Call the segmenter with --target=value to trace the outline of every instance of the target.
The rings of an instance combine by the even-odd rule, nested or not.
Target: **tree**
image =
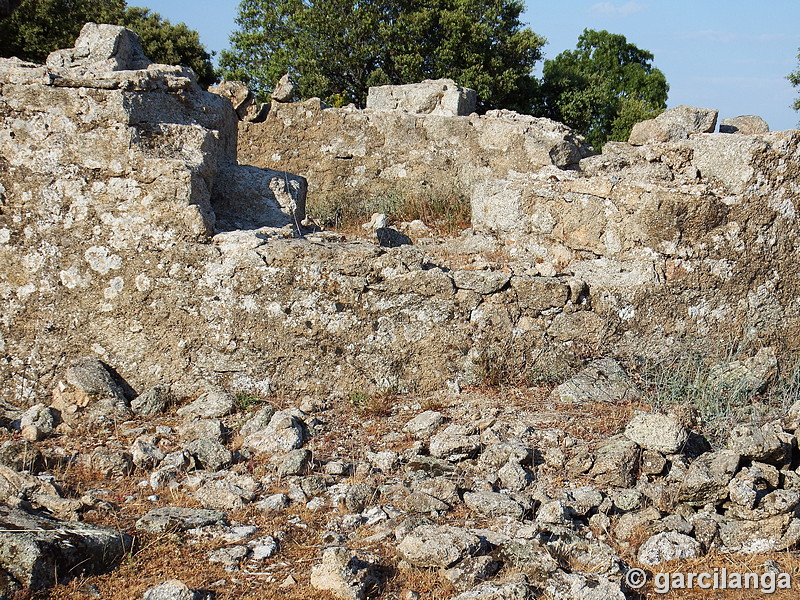
[[[795,87],[800,87],[800,64],[797,70],[789,74],[787,78],[791,83]],[[792,107],[795,110],[800,111],[800,97],[793,102]],[[800,54],[798,54],[798,58],[800,61]]]
[[[653,54],[627,42],[624,36],[586,29],[579,38],[576,50],[563,52],[554,59],[545,61],[543,74],[539,112],[551,118],[562,122],[585,135],[588,143],[598,149],[608,140],[623,141],[627,139],[634,124],[657,115],[665,109],[669,87],[663,73],[652,66]]]
[[[304,98],[318,96],[333,103],[352,102],[364,107],[368,88],[372,85],[413,83],[428,78],[450,77],[461,85],[477,89],[481,110],[504,107],[525,111],[529,108],[535,81],[531,73],[546,41],[519,22],[523,4],[516,0],[241,0],[237,19],[238,29],[231,35],[231,49],[222,52],[220,64],[227,79],[242,79],[263,96],[267,94],[282,74],[288,71],[297,79],[299,95]]]
[[[84,24],[89,21],[122,25],[137,31],[141,38],[146,55],[153,61],[168,64],[181,64],[194,69],[201,84],[208,85],[216,80],[210,56],[200,42],[199,35],[184,24],[175,25],[146,9],[126,6],[125,0],[23,0],[17,10],[8,18],[0,21],[0,56],[6,57],[15,56],[25,60],[41,63],[56,49],[72,47]]]
[[[192,68],[196,74],[200,84],[206,87],[217,81],[210,55],[200,42],[199,34],[184,24],[173,25],[167,20],[145,8],[127,7],[117,23],[136,31],[142,39],[142,44],[145,54],[155,62],[166,64],[179,64]]]

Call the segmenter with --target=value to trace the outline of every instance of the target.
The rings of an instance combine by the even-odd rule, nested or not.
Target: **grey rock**
[[[47,65],[54,69],[76,69],[97,73],[130,70],[145,69],[152,63],[144,54],[139,36],[134,32],[123,27],[105,24],[86,23],[82,29],[73,49],[55,51],[47,57]]]
[[[621,511],[628,511],[637,510],[642,507],[644,496],[642,492],[636,489],[622,489],[613,494],[613,503],[616,508]]]
[[[144,470],[151,470],[157,466],[165,457],[164,453],[160,450],[151,436],[141,436],[133,442],[130,448],[130,452],[134,465],[138,468]]]
[[[719,129],[720,133],[751,135],[769,132],[769,126],[767,122],[759,116],[753,115],[743,115],[722,120]]]
[[[215,439],[205,438],[200,438],[192,441],[186,446],[186,450],[197,463],[200,468],[214,472],[229,467],[233,461],[233,455],[225,446]]]
[[[509,460],[497,473],[500,484],[503,488],[512,491],[522,491],[532,483],[534,478],[532,473],[518,463]]]
[[[468,556],[475,556],[481,547],[479,538],[463,529],[449,526],[423,525],[414,529],[404,536],[397,547],[401,557],[413,565],[420,567],[438,567],[449,568]]]
[[[226,416],[234,412],[236,407],[235,398],[232,394],[220,391],[210,391],[204,393],[190,404],[178,409],[177,414],[182,417],[212,418],[218,418]]]
[[[290,78],[288,73],[282,76],[273,89],[271,96],[272,100],[280,102],[286,102],[291,101],[295,91],[295,87]]]
[[[478,557],[468,557],[463,559],[453,567],[444,571],[444,576],[453,586],[458,591],[466,591],[487,580],[497,573],[501,564],[491,557],[487,556],[480,556]]]
[[[659,452],[651,450],[646,450],[641,454],[640,467],[643,473],[651,475],[660,475],[664,470],[667,464],[666,458]]]
[[[744,506],[739,503],[731,503],[727,508],[725,515],[738,519],[756,521],[763,520],[774,516],[786,514],[794,514],[800,502],[800,492],[793,490],[787,490],[779,489],[770,492],[764,495],[751,507]]]
[[[559,500],[550,500],[552,501],[543,502],[536,514],[536,521],[541,523],[556,524],[568,524],[570,521],[570,511],[563,501]]]
[[[615,538],[622,541],[628,541],[641,534],[642,532],[649,531],[651,524],[657,521],[661,518],[661,512],[656,508],[651,506],[641,510],[625,513],[619,517],[613,527],[613,533]]]
[[[225,513],[217,510],[198,509],[178,507],[164,507],[151,510],[136,522],[136,528],[150,533],[179,532],[225,522]]]
[[[301,421],[286,411],[279,411],[274,414],[266,428],[246,436],[242,446],[259,454],[283,454],[301,447],[304,441],[304,433]]]
[[[728,485],[736,472],[740,461],[739,454],[727,449],[703,455],[693,462],[686,473],[681,479],[677,497],[678,501],[686,502],[694,506],[702,506],[709,503],[716,504],[726,499],[728,494]]]
[[[227,570],[238,570],[240,564],[242,560],[247,557],[250,551],[246,546],[240,545],[234,545],[211,551],[207,554],[208,561],[212,563],[219,563]]]
[[[412,513],[416,512],[425,513],[446,511],[450,509],[450,505],[443,501],[429,494],[422,492],[413,492],[406,497],[402,504],[406,511]]]
[[[291,476],[304,474],[308,470],[312,456],[311,452],[306,449],[298,449],[288,452],[281,460],[278,469],[278,475],[281,477]]]
[[[688,431],[674,415],[665,415],[653,413],[637,413],[625,428],[625,436],[645,450],[657,451],[666,454],[677,454],[682,450],[688,438]]]
[[[417,438],[430,438],[444,421],[444,417],[441,412],[428,410],[414,417],[404,425],[403,430]],[[800,403],[798,403],[798,413],[800,413]]]
[[[784,433],[781,426],[776,422],[760,426],[746,424],[734,426],[729,434],[727,446],[730,450],[739,454],[745,458],[777,465],[784,464],[790,459],[792,448],[795,444],[793,436]]]
[[[477,492],[473,493],[467,492],[464,495],[464,502],[467,507],[485,516],[491,517],[506,516],[515,519],[521,519],[525,511],[524,507],[507,495],[495,492]]]
[[[616,403],[632,402],[641,398],[641,393],[632,382],[620,365],[612,359],[599,359],[592,362],[589,366],[554,389],[552,395],[554,399],[563,402],[582,402],[586,401]]]
[[[376,582],[371,565],[357,558],[346,547],[332,547],[324,550],[321,563],[313,567],[311,571],[311,584],[314,588],[328,591],[338,598],[345,600],[363,600],[366,596],[367,588]]]
[[[150,416],[163,413],[167,407],[175,403],[175,398],[169,385],[164,384],[160,384],[139,395],[131,401],[131,408],[134,413],[141,416]]]
[[[194,419],[183,422],[178,428],[178,434],[184,442],[191,442],[198,439],[212,439],[221,442],[224,438],[224,432],[221,421],[215,419]]]
[[[221,480],[212,480],[205,483],[194,492],[194,496],[204,508],[228,511],[240,509],[255,499],[258,484],[249,476],[234,476],[230,475]]]
[[[31,442],[40,441],[52,433],[56,425],[56,418],[51,409],[43,404],[39,403],[26,410],[21,416],[19,420],[19,429],[22,433],[24,439]]]
[[[0,568],[9,574],[20,584],[33,590],[47,588],[57,583],[57,575],[77,576],[82,573],[102,573],[115,565],[133,545],[131,537],[119,531],[87,523],[67,522],[32,514],[0,504]]]
[[[505,273],[497,271],[473,271],[459,270],[452,273],[454,284],[458,289],[473,290],[479,294],[486,295],[497,292],[504,288],[510,280],[510,276]]]
[[[586,517],[592,512],[600,507],[604,499],[604,494],[598,490],[590,486],[582,486],[580,487],[564,490],[562,500],[572,516]]]
[[[475,433],[473,429],[457,424],[452,424],[431,438],[429,444],[429,450],[432,457],[439,458],[446,458],[452,461],[457,461],[477,454],[481,445],[480,436]]]
[[[129,417],[131,413],[123,389],[103,362],[91,357],[86,357],[72,362],[65,371],[65,382],[60,382],[53,391],[53,402],[51,406],[58,411],[61,419],[69,423],[85,423],[89,424],[118,421]]]
[[[715,129],[718,115],[718,110],[692,107],[682,105],[665,111],[656,118],[638,123],[633,127],[628,142],[633,145],[642,145],[653,142],[665,142],[686,139],[692,134],[699,133],[713,133]]]
[[[534,597],[529,588],[525,583],[519,582],[500,583],[490,582],[485,582],[468,591],[464,592],[453,598],[453,600],[528,600]]]
[[[180,580],[169,580],[145,591],[143,596],[143,600],[199,600],[199,594],[192,590]]]
[[[367,452],[364,457],[377,469],[385,473],[391,473],[399,466],[399,454],[392,451],[382,451],[378,452]]]
[[[477,99],[476,93],[473,89],[459,87],[452,79],[440,79],[438,80],[426,80],[420,83],[404,85],[388,85],[369,88],[366,105],[367,109],[386,111],[394,111],[398,110],[418,114],[425,114],[451,116],[469,115],[475,110]]]
[[[283,510],[290,505],[290,499],[286,494],[280,493],[273,494],[266,497],[260,501],[255,503],[256,508],[265,511],[274,512]]]
[[[702,555],[702,547],[698,541],[686,535],[674,532],[665,532],[654,535],[642,544],[638,551],[637,558],[638,562],[644,565],[653,566],[667,561],[691,559]]]
[[[276,411],[272,406],[267,405],[261,408],[242,425],[239,434],[245,437],[262,430],[266,428],[269,424]]]
[[[245,83],[238,81],[224,81],[219,84],[209,87],[207,91],[221,96],[229,100],[233,107],[239,120],[247,122],[260,122],[266,117],[266,113],[268,109],[265,105],[258,104],[254,95],[249,89]]]
[[[638,468],[640,451],[636,444],[626,439],[617,437],[609,440],[596,450],[594,462],[589,474],[598,482],[619,487],[629,487],[633,485]]]

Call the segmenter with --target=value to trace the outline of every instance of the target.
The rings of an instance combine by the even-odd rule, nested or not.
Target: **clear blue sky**
[[[549,40],[544,50],[546,58],[553,58],[561,51],[574,48],[578,37],[584,28],[603,29],[626,36],[628,41],[655,54],[654,65],[664,72],[670,85],[668,106],[684,104],[719,109],[721,118],[747,114],[757,114],[765,118],[773,130],[797,127],[800,115],[789,107],[798,93],[784,77],[797,66],[797,55],[800,44],[800,0],[724,0],[621,0],[606,2],[583,0],[560,2],[541,0],[525,0],[527,8],[522,20],[535,31]],[[228,36],[233,29],[238,2],[234,0],[129,0],[129,4],[147,6],[173,22],[183,22],[198,31],[207,49],[219,52],[228,45]]]

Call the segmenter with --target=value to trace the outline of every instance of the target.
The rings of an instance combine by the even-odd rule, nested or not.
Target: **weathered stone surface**
[[[740,457],[737,453],[727,450],[704,454],[692,463],[685,475],[681,477],[677,500],[687,502],[695,506],[702,506],[709,503],[715,504],[724,500],[728,494],[728,485],[738,469]]]
[[[301,447],[304,440],[304,434],[301,422],[297,418],[285,411],[277,411],[272,417],[266,428],[248,435],[243,442],[243,447],[258,453],[273,454],[283,454]]]
[[[625,428],[625,436],[645,450],[651,450],[667,454],[677,454],[682,450],[688,438],[688,431],[674,415],[666,415],[651,413],[640,413],[635,415]]]
[[[462,593],[454,597],[453,600],[529,600],[532,596],[530,589],[526,584],[519,582],[500,583],[490,582],[486,582],[481,584],[470,590]]]
[[[186,447],[186,451],[196,460],[200,468],[212,471],[218,471],[231,465],[233,459],[232,454],[227,448],[218,441],[214,439],[204,438],[199,438],[189,443]]]
[[[444,576],[453,586],[457,590],[462,592],[468,590],[489,579],[500,569],[500,563],[488,556],[481,556],[479,557],[468,557],[462,560],[455,566],[444,571]]]
[[[445,116],[465,116],[474,112],[477,100],[476,92],[468,88],[461,88],[451,79],[441,79],[437,80],[426,80],[420,83],[404,85],[389,85],[369,88],[366,104],[367,109],[386,111],[402,111],[418,114],[425,114]]]
[[[192,590],[184,583],[178,580],[169,580],[165,582],[147,590],[143,596],[143,600],[198,600],[199,595]]]
[[[768,123],[761,117],[754,115],[746,115],[724,119],[721,123],[719,130],[722,133],[749,135],[765,133],[770,131]]]
[[[638,468],[640,453],[639,448],[632,441],[622,438],[608,440],[596,451],[594,463],[589,473],[597,482],[622,487],[629,487],[633,485]]]
[[[33,590],[49,587],[56,583],[56,574],[75,576],[82,572],[95,573],[109,569],[132,548],[132,539],[127,535],[116,530],[84,523],[63,522],[0,505],[0,566],[20,584]]]
[[[464,495],[464,502],[467,507],[485,516],[491,517],[506,516],[515,519],[521,519],[525,512],[524,507],[510,497],[501,493],[491,492],[466,492]]]
[[[447,568],[451,567],[467,556],[474,556],[480,548],[480,541],[478,537],[460,528],[448,526],[433,526],[423,525],[409,532],[398,544],[398,551],[403,558],[413,565],[420,567],[440,567]]]
[[[131,401],[131,408],[134,413],[141,416],[149,416],[161,413],[170,405],[174,403],[175,399],[168,385],[160,384],[139,395]]]
[[[280,102],[286,102],[291,101],[294,94],[295,87],[290,78],[288,73],[282,76],[275,86],[271,94],[271,99]]]
[[[639,146],[651,142],[669,142],[688,138],[690,134],[703,133],[713,133],[716,126],[718,111],[713,109],[706,109],[686,106],[682,105],[664,112],[654,119],[638,123],[633,127],[629,139],[630,144]]]
[[[223,417],[232,413],[235,409],[235,398],[230,394],[223,391],[210,391],[203,394],[191,403],[177,410],[177,414],[182,417],[213,418]]]
[[[634,401],[641,397],[641,392],[637,389],[628,376],[618,363],[612,359],[600,359],[592,362],[588,367],[553,390],[552,397],[563,402],[582,402],[586,401],[614,403]]]
[[[352,555],[348,549],[343,547],[332,547],[324,550],[321,563],[313,567],[311,571],[311,585],[317,589],[329,591],[335,596],[344,600],[361,600],[365,598],[368,585],[377,583],[369,564]]]
[[[646,541],[639,549],[637,556],[639,563],[650,566],[673,560],[682,560],[694,558],[702,554],[702,549],[698,541],[686,535],[674,532],[664,532],[653,536]]]
[[[266,113],[268,109],[267,105],[257,105],[255,96],[243,82],[235,81],[224,81],[219,84],[209,87],[208,92],[216,94],[228,99],[231,103],[240,121],[255,122],[261,121],[266,117]]]
[[[750,425],[738,425],[733,427],[729,435],[727,445],[730,450],[746,458],[773,464],[783,464],[790,458],[793,444],[796,444],[793,437],[785,434],[779,424],[775,422],[766,424],[762,426]]]
[[[46,65],[55,70],[69,69],[77,71],[82,75],[112,71],[140,70],[148,68],[152,63],[144,54],[139,36],[135,32],[120,26],[104,24],[87,23],[82,29],[73,49],[58,50],[48,55]]]

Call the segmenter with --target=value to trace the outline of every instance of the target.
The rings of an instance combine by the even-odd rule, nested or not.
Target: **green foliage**
[[[238,29],[231,36],[232,49],[222,52],[220,63],[226,79],[243,79],[264,97],[284,73],[290,72],[298,82],[298,93],[303,98],[318,96],[328,101],[351,102],[364,107],[368,88],[375,85],[413,83],[428,78],[452,78],[461,85],[476,89],[483,110],[502,107],[528,110],[535,83],[531,73],[545,40],[520,24],[519,17],[524,7],[520,0],[399,0],[241,0],[237,19]]]
[[[92,21],[102,23],[117,23],[122,16],[125,6],[125,0],[24,0],[16,11],[8,18],[0,22],[0,56],[6,57],[15,56],[25,60],[42,63],[51,52],[58,49],[72,47],[85,22]]]
[[[131,28],[141,36],[146,56],[155,62],[167,64],[181,64],[194,69],[201,84],[207,86],[216,80],[210,56],[200,42],[199,35],[184,24],[173,25],[148,9],[126,6],[125,0],[24,0],[16,11],[8,18],[0,21],[0,56],[7,57],[14,56],[41,64],[52,51],[72,47],[83,26],[87,22],[118,24]]]
[[[587,29],[580,35],[576,50],[563,52],[554,59],[545,61],[541,91],[541,105],[538,110],[549,117],[564,123],[586,136],[587,142],[598,149],[608,140],[625,141],[635,123],[655,116],[666,108],[667,93],[669,88],[663,73],[652,66],[653,54],[627,42],[625,36]]]
[[[249,411],[253,408],[264,402],[259,396],[242,392],[238,392],[235,397],[235,404],[238,411],[244,413]]]
[[[166,64],[179,64],[192,68],[196,74],[200,84],[205,87],[215,83],[217,79],[211,60],[211,56],[202,45],[198,33],[182,23],[176,25],[145,8],[127,7],[118,23],[136,31],[141,38],[145,54],[155,62]]]
[[[791,83],[794,87],[800,87],[800,64],[797,70],[789,74],[787,78]],[[800,111],[800,97],[793,102],[792,106],[794,110]],[[798,58],[800,61],[800,54],[798,54]]]

